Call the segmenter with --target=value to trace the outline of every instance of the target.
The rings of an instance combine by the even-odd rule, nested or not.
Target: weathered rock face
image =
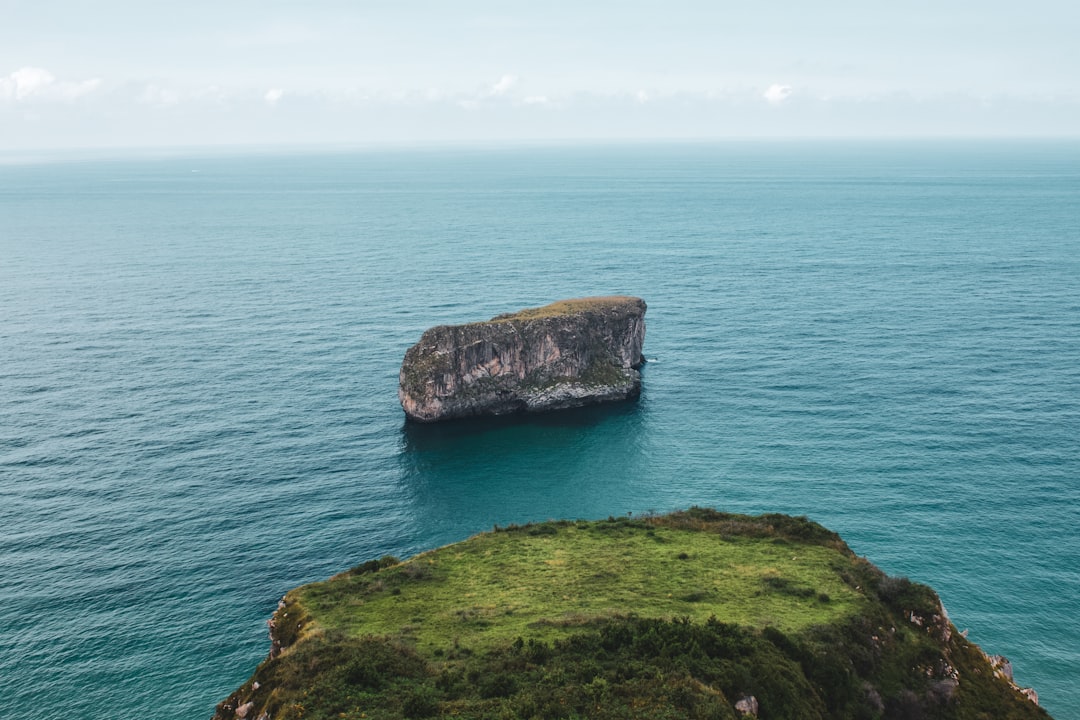
[[[543,307],[498,316],[489,321],[431,328],[406,353],[400,372],[399,398],[406,415],[412,420],[427,422],[471,416],[543,411],[636,397],[641,393],[639,368],[644,361],[643,354],[645,301],[634,297],[616,296],[565,300]]]

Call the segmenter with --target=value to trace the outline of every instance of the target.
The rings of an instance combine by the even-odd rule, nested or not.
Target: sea
[[[266,622],[284,592],[386,554],[406,557],[508,523],[663,512],[696,505],[736,512],[801,514],[825,525],[885,571],[935,587],[956,626],[989,653],[1005,655],[1055,718],[1080,716],[1080,141],[1029,140],[821,141],[192,150],[0,157],[0,715],[10,719],[210,718],[216,704],[247,679],[269,650]],[[649,303],[641,400],[530,417],[424,426],[407,425],[396,395],[401,357],[428,326],[478,320],[564,298],[613,294],[639,295]]]

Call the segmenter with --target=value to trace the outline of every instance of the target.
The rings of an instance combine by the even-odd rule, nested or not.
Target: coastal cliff
[[[641,718],[721,720],[888,720],[904,718],[931,720],[1034,720],[1050,716],[1035,703],[1033,691],[1018,689],[1006,659],[988,656],[953,627],[935,592],[923,585],[887,575],[849,549],[839,536],[806,519],[774,514],[753,517],[693,508],[669,515],[509,526],[402,561],[388,556],[286,594],[270,622],[271,652],[252,677],[218,705],[214,720],[330,720],[340,718]]]
[[[573,299],[495,317],[488,321],[431,328],[406,352],[399,376],[399,399],[408,419],[425,422],[472,416],[544,411],[638,397],[641,383],[638,368],[643,364],[646,302],[636,297],[614,296]]]

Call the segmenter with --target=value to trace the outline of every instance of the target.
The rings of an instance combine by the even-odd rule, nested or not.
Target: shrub
[[[425,718],[437,715],[439,708],[439,697],[435,689],[426,684],[422,684],[411,688],[405,693],[402,704],[402,712],[405,718]]]

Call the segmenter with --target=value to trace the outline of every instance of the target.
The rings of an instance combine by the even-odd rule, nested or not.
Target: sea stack
[[[639,397],[641,382],[638,370],[643,363],[646,303],[638,297],[612,296],[571,299],[495,317],[488,321],[434,327],[423,333],[419,342],[407,351],[400,371],[399,399],[409,420],[431,422],[464,417],[554,410]]]

